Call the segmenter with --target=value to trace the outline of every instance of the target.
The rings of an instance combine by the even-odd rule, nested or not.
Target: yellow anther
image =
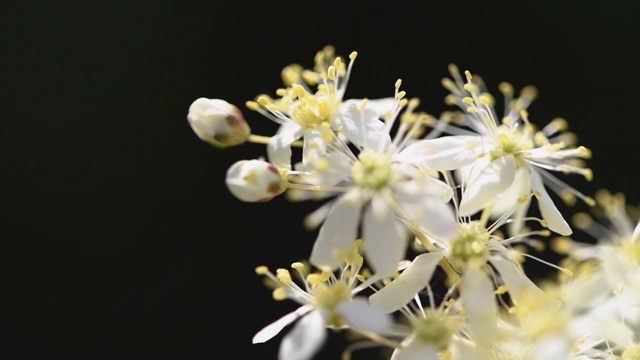
[[[268,271],[269,271],[267,266],[259,266],[255,268],[255,270],[256,274],[260,275],[264,275],[268,273]]]
[[[479,110],[474,106],[470,106],[466,108],[467,112],[471,113],[475,113]]]
[[[588,182],[589,180],[589,182],[593,180],[593,171],[591,169],[587,168],[583,170],[583,175]]]
[[[536,190],[533,192],[536,197],[540,197],[542,196],[541,192],[540,192]]]
[[[403,108],[404,107],[408,104],[408,100],[406,99],[401,99],[399,103],[399,108]]]
[[[306,94],[306,92],[303,86],[299,85],[294,85],[293,88],[293,94],[295,99],[295,97],[299,98],[303,98]]]
[[[541,230],[540,233],[541,236],[547,237],[551,235],[551,232],[549,230],[545,229],[543,230]]]
[[[286,290],[283,288],[279,287],[279,288],[274,289],[272,293],[272,298],[277,301],[282,301],[286,299],[287,297]]]
[[[548,143],[549,142],[547,137],[540,131],[538,132],[536,132],[534,136],[534,143],[538,146],[542,146]]]
[[[342,63],[342,59],[340,57],[336,57],[334,61],[333,66],[337,69],[339,69],[341,67]]]
[[[521,109],[519,113],[521,118],[527,121],[528,121],[528,111],[524,110],[526,109]]]
[[[317,171],[321,172],[325,172],[329,167],[329,163],[327,159],[325,158],[321,158],[314,162],[314,164],[316,168]]]
[[[257,102],[253,101],[246,101],[245,104],[245,106],[249,109],[253,111],[257,111],[259,109],[259,105]]]
[[[504,95],[507,96],[513,96],[514,90],[513,86],[510,83],[506,82],[501,82],[498,86],[499,91]]]
[[[562,190],[559,195],[567,206],[574,206],[576,203],[577,199],[575,195],[569,191],[567,190]]]
[[[541,226],[547,228],[548,226],[548,224],[546,220],[541,220],[540,222]]]
[[[595,197],[596,201],[602,206],[606,206],[609,205],[612,201],[613,197],[609,191],[605,189],[600,189],[596,192]]]
[[[280,268],[276,270],[276,276],[279,281],[284,284],[288,284],[288,283],[292,282],[291,276],[288,270],[283,268]]]
[[[594,199],[590,197],[586,197],[584,200],[587,205],[591,206],[595,206],[596,204],[596,203]]]
[[[304,265],[303,263],[299,262],[296,262],[292,263],[291,267],[296,270],[299,271],[303,270],[305,266]]]
[[[445,302],[445,306],[448,308],[452,307],[455,303],[455,300],[454,299],[450,299]]]
[[[557,131],[566,131],[568,128],[568,123],[565,119],[557,117],[558,118],[554,118],[550,123],[555,129]]]
[[[420,100],[417,98],[413,98],[409,100],[408,107],[412,109],[414,109],[418,107],[420,103]]]
[[[492,107],[495,105],[495,100],[491,94],[487,93],[483,93],[479,95],[479,100],[481,104],[486,105]]]
[[[270,99],[264,96],[260,96],[258,99],[258,103],[261,105],[266,106],[269,104],[270,104]]]
[[[286,86],[290,86],[298,81],[303,68],[300,64],[292,64],[282,69],[281,75],[283,82]]]
[[[590,228],[593,222],[591,217],[587,214],[583,212],[579,212],[581,213],[576,213],[572,218],[573,225],[577,228],[582,230]]]
[[[312,85],[317,85],[319,78],[320,78],[318,74],[310,70],[304,70],[301,75],[303,80],[308,84],[314,86]]]
[[[447,78],[442,78],[441,82],[442,86],[448,90],[452,91],[456,89],[456,85],[455,84],[451,79]]]
[[[505,285],[500,285],[497,289],[497,293],[501,295],[506,293],[507,291],[508,293],[508,287]]]
[[[508,312],[509,314],[513,314],[517,313],[517,311],[515,307],[510,307],[509,309],[508,307]]]
[[[583,146],[579,146],[578,149],[578,150],[580,153],[581,157],[582,157],[585,159],[590,159],[592,155],[592,154],[591,150]]]
[[[444,99],[445,104],[448,105],[455,105],[457,98],[455,95],[451,94],[448,94]]]
[[[572,247],[573,241],[571,238],[565,237],[557,237],[553,239],[552,239],[550,244],[552,250],[559,254],[564,255],[568,254]]]
[[[335,80],[336,71],[336,67],[332,65],[333,66],[329,66],[327,73],[328,78],[331,80]]]
[[[397,95],[396,97],[399,99],[403,99],[406,95],[406,92],[404,91],[400,91]]]
[[[530,85],[528,85],[521,90],[520,95],[521,96],[529,99],[530,100],[536,99],[538,91],[537,90],[534,86]]]
[[[395,88],[398,89],[400,88],[402,81],[403,80],[399,79],[395,82]]]
[[[287,90],[282,88],[280,88],[276,90],[276,95],[280,97],[284,97],[287,93]]]
[[[306,281],[311,285],[316,285],[326,281],[330,278],[331,274],[332,273],[326,270],[319,274],[317,273],[308,274]]]
[[[474,87],[469,83],[465,83],[467,84],[464,84],[463,88],[467,91],[473,93],[474,91]]]
[[[473,98],[469,97],[465,97],[461,100],[465,103],[471,105],[473,105],[474,101]]]
[[[356,51],[352,51],[349,56],[350,60],[353,61],[357,58],[358,54],[358,52]]]
[[[467,80],[469,83],[470,81],[471,83],[472,77],[471,73],[467,70],[465,70],[465,72],[464,72]]]
[[[566,268],[561,268],[560,270],[566,275],[570,277],[574,276],[574,272]]]
[[[364,275],[360,274],[356,275],[356,277],[359,281],[364,282],[366,279]]]

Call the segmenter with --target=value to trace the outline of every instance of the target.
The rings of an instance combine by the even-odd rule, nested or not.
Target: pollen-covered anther
[[[258,275],[266,275],[269,271],[267,266],[259,266],[255,268],[255,273]]]
[[[472,73],[471,75],[470,71],[466,70],[465,71],[464,73],[466,78],[468,82],[471,82],[472,78]]]
[[[474,104],[474,102],[473,98],[469,97],[464,97],[462,100],[463,102],[467,104],[472,105]]]
[[[325,282],[331,278],[332,272],[328,270],[323,270],[322,273],[313,273],[308,275],[306,281],[311,285],[317,285],[317,284]]]
[[[396,96],[396,98],[400,100],[404,98],[406,96],[406,92],[404,91],[400,91]]]
[[[395,83],[395,87],[397,91],[400,87],[402,83],[402,80],[401,79],[397,79]]]
[[[246,100],[245,105],[249,110],[256,111],[259,109],[259,105],[257,102],[253,101],[247,101]]]
[[[528,85],[523,88],[520,93],[520,96],[525,98],[529,100],[530,101],[534,100],[537,96],[538,92],[537,88],[531,85]]]
[[[550,244],[553,251],[561,255],[566,255],[569,253],[573,246],[573,241],[571,238],[565,237],[557,237],[553,239],[552,239]]]
[[[505,96],[510,97],[512,97],[514,93],[514,88],[510,83],[506,82],[501,82],[498,86],[499,91]]]
[[[501,285],[496,289],[496,293],[502,295],[508,292],[508,287],[505,285]]]
[[[272,298],[277,301],[282,301],[286,299],[287,297],[287,293],[285,289],[281,287],[277,287],[279,288],[274,289],[272,293]]]
[[[292,279],[290,273],[287,269],[281,268],[280,268],[276,270],[276,276],[279,281],[283,284],[288,284],[292,282]]]
[[[592,226],[593,222],[592,218],[587,214],[583,212],[581,212],[573,215],[572,220],[573,225],[577,228],[583,230],[588,229]]]

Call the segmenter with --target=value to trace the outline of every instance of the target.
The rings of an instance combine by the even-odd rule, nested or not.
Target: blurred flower
[[[235,106],[221,99],[215,99],[199,98],[192,103],[189,109],[187,119],[192,129],[200,139],[216,147],[224,148],[241,144],[245,142],[250,134],[250,129],[240,110]]]

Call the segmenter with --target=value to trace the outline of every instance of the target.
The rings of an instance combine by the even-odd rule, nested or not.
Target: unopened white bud
[[[226,184],[231,193],[239,199],[246,202],[265,202],[281,194],[287,189],[288,181],[273,164],[260,160],[242,160],[233,164],[228,170],[226,176]]]
[[[223,148],[241,144],[245,142],[250,134],[250,129],[241,111],[235,106],[221,99],[215,99],[199,98],[193,102],[189,108],[187,119],[192,129],[200,139],[216,147]]]

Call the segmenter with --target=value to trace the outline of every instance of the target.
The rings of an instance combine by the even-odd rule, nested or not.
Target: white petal
[[[522,166],[516,169],[513,181],[510,187],[503,191],[494,204],[492,210],[492,216],[496,218],[512,210],[517,203],[518,198],[525,195],[530,195],[531,191],[531,177],[529,168],[526,166]]]
[[[481,170],[477,177],[473,178],[464,191],[460,205],[460,215],[465,216],[471,215],[486,207],[491,203],[504,191],[511,185],[514,179],[516,167],[514,156],[509,155],[500,158],[493,161],[487,166]]]
[[[382,118],[393,109],[395,101],[395,97],[387,97],[389,98],[373,99],[373,100],[367,98],[366,109],[373,111],[377,114],[378,118]],[[350,99],[345,101],[344,101],[342,106],[348,106],[352,105],[361,106],[363,99]]]
[[[443,253],[429,253],[418,255],[411,263],[397,278],[380,290],[369,297],[369,301],[372,305],[389,313],[399,309],[411,301],[417,293],[424,289],[429,283],[439,261],[443,258]]]
[[[327,336],[327,332],[324,325],[325,321],[320,311],[312,311],[298,321],[294,327],[282,340],[278,356],[278,360],[305,360],[312,359],[323,344]]]
[[[267,155],[270,162],[279,167],[290,169],[291,167],[291,144],[302,136],[303,129],[298,124],[286,124],[281,126],[276,134],[270,138],[267,147]]]
[[[497,322],[498,318],[498,310],[495,298],[493,284],[490,280],[488,275],[481,270],[470,266],[464,273],[461,286],[461,297],[468,324],[473,338],[485,344],[498,338],[498,334]]]
[[[342,197],[335,202],[326,219],[320,228],[318,236],[314,244],[309,261],[315,266],[320,268],[327,267],[334,269],[340,265],[344,260],[343,256],[347,254],[357,237],[357,232],[360,215],[360,205],[346,200]]]
[[[636,226],[633,232],[632,237],[633,241],[636,242],[640,242],[640,221]]]
[[[364,243],[364,251],[366,258],[377,275],[384,277],[391,275],[395,272],[400,261],[404,258],[408,242],[408,235],[405,228],[396,218],[394,214],[384,200],[378,196],[374,196],[364,212],[362,227],[362,236]]]
[[[521,301],[525,300],[536,304],[536,310],[548,312],[554,312],[558,310],[561,305],[561,302],[547,294],[538,287],[513,263],[505,259],[494,256],[490,258],[490,262],[497,270],[507,288],[512,299],[516,305]]]
[[[547,223],[549,229],[561,235],[566,236],[571,235],[572,231],[569,225],[564,219],[562,215],[555,205],[545,189],[543,181],[540,175],[534,169],[531,173],[531,185],[538,203],[539,210],[543,218]]]
[[[409,162],[418,165],[437,170],[454,170],[470,164],[476,159],[476,152],[474,149],[474,144],[478,144],[481,138],[477,136],[447,136],[439,138],[426,140],[420,140],[408,146],[393,158],[402,161]]]
[[[375,111],[364,109],[366,110],[359,109],[357,105],[352,104],[348,106],[341,106],[338,116],[332,122],[332,127],[345,135],[349,140],[355,144],[368,149],[383,151],[388,148],[391,143],[391,138],[385,126],[385,123],[381,121]]]
[[[338,307],[338,310],[347,324],[353,329],[361,331],[363,330],[373,332],[377,334],[383,334],[388,333],[392,330],[393,322],[392,317],[379,309],[371,306],[365,298],[357,297],[350,301],[341,303]]]
[[[263,343],[269,340],[275,336],[285,327],[293,322],[313,309],[312,305],[305,305],[300,307],[296,310],[284,316],[272,323],[268,325],[253,336],[252,343],[254,344],[259,343]]]
[[[453,208],[443,201],[438,195],[427,195],[417,196],[413,199],[408,201],[406,199],[398,200],[400,207],[406,211],[419,230],[425,233],[429,236],[439,239],[448,239],[454,236],[458,233],[456,218]]]
[[[414,340],[405,346],[395,349],[392,355],[391,360],[438,360],[439,358],[437,349],[433,346],[428,344],[422,343],[416,340]]]

